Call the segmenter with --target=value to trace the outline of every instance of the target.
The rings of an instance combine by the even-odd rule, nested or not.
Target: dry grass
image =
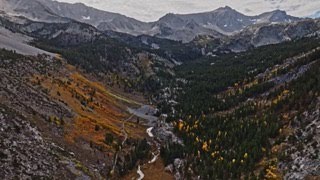
[[[99,83],[90,81],[79,73],[75,72],[66,77],[60,77],[36,76],[31,80],[34,82],[40,81],[42,87],[49,91],[50,96],[66,104],[75,114],[75,115],[71,124],[66,124],[65,127],[66,132],[65,137],[67,141],[74,143],[79,138],[102,146],[106,146],[104,142],[105,133],[111,133],[118,139],[122,137],[121,129],[123,120],[130,116],[127,112],[127,106],[136,106],[141,104],[137,102],[112,93]],[[126,122],[126,129],[129,133],[129,137],[136,138],[141,138],[145,133],[143,127],[137,126],[131,122]],[[95,130],[98,125],[99,130]]]

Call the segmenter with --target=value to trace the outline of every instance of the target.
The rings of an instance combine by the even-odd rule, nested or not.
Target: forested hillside
[[[167,164],[173,163],[174,158],[185,158],[185,165],[181,171],[186,179],[190,178],[195,174],[199,174],[202,179],[223,179],[254,178],[258,179],[287,177],[300,178],[309,173],[292,175],[293,170],[282,169],[278,166],[282,161],[291,162],[290,155],[285,149],[291,146],[285,140],[289,138],[291,143],[298,137],[294,136],[295,130],[292,126],[293,121],[300,124],[304,124],[300,118],[305,111],[317,113],[319,119],[319,99],[320,42],[318,38],[307,38],[302,40],[264,47],[243,53],[226,55],[220,57],[200,59],[196,62],[182,65],[176,69],[177,77],[183,79],[171,86],[173,92],[177,93],[171,96],[178,104],[169,106],[168,103],[162,103],[162,112],[171,114],[168,119],[175,124],[175,131],[184,140],[184,145],[168,143],[163,149],[162,156]],[[315,156],[303,165],[316,163],[317,156],[315,151],[311,150],[300,158]],[[315,150],[320,147],[318,140],[312,138],[312,133],[317,133],[313,130],[306,142],[310,142]],[[319,120],[315,120],[314,125],[319,124]],[[317,174],[316,169],[312,169],[313,173]],[[295,151],[302,151],[302,147]],[[188,171],[189,167],[194,171]]]

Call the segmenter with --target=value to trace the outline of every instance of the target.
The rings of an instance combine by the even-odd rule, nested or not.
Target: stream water
[[[152,115],[155,113],[155,109],[153,107],[146,105],[144,105],[137,109],[134,109],[128,108],[128,110],[131,114],[136,116],[145,120],[141,123],[149,128],[146,129],[146,133],[147,133],[149,137],[148,140],[151,145],[156,148],[156,151],[151,153],[153,156],[151,160],[148,161],[148,164],[151,164],[156,162],[160,154],[160,144],[157,142],[156,142],[154,134],[153,135],[152,130],[156,127],[154,127],[157,123],[158,118]],[[137,173],[139,176],[138,180],[142,180],[144,177],[145,176],[140,167],[146,165],[144,164],[140,166],[138,166]]]
[[[142,180],[143,179],[145,175],[144,174],[141,170],[140,165],[138,167],[137,173],[139,176],[138,180]]]

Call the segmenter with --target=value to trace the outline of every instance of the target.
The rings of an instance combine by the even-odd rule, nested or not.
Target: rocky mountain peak
[[[212,11],[213,12],[237,12],[237,11],[229,6],[224,6],[226,7],[221,7],[217,9]]]
[[[258,16],[258,18],[262,21],[271,23],[278,22],[282,23],[283,22],[292,22],[300,20],[300,18],[294,17],[287,14],[286,11],[280,10],[275,10],[273,11],[264,13]]]

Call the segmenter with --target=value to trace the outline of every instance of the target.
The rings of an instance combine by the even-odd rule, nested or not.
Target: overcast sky
[[[259,14],[263,12],[279,9],[287,11],[289,15],[300,16],[308,16],[320,10],[320,0],[58,0],[58,1],[74,3],[76,2],[80,2],[84,3],[89,6],[108,11],[115,12],[144,21],[153,21],[157,20],[162,16],[168,13],[181,13],[179,14],[191,13],[209,11],[213,10],[219,7],[222,7],[227,5],[237,10],[238,11],[248,15],[254,15]]]

